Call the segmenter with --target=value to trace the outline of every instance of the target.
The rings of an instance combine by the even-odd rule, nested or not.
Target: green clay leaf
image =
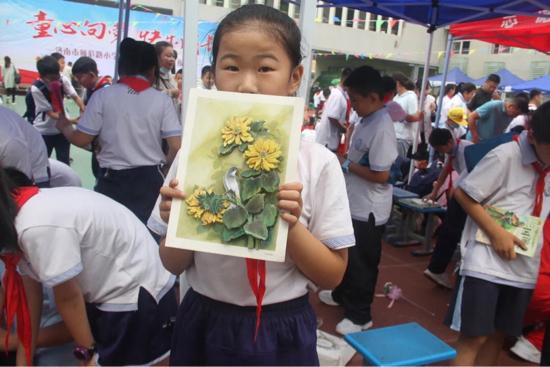
[[[261,186],[266,192],[271,193],[277,191],[279,187],[280,181],[279,174],[275,171],[269,171],[271,172],[263,173],[260,177]]]
[[[224,214],[222,219],[224,224],[227,229],[233,229],[241,227],[247,220],[248,216],[246,209],[241,206],[235,206],[228,209]]]
[[[256,176],[260,175],[261,171],[251,170],[253,169],[247,169],[249,170],[245,170],[240,173],[240,176],[244,178],[256,177]]]
[[[209,230],[209,226],[204,226],[206,225],[199,224],[196,229],[196,233],[199,234],[201,234],[207,232]]]
[[[245,233],[242,227],[238,227],[240,228],[230,229],[224,228],[223,232],[222,237],[223,242],[229,242],[233,240],[237,239],[245,235]]]
[[[212,213],[217,213],[221,211],[224,207],[225,197],[222,195],[218,195],[214,193],[206,193],[197,197],[200,205],[203,209]]]
[[[264,208],[264,194],[257,194],[251,198],[245,206],[245,208],[249,213],[253,214],[257,214],[261,212]]]
[[[260,192],[262,186],[261,185],[260,178],[253,178],[255,177],[251,178],[243,179],[241,185],[242,185],[241,190],[241,200],[245,202],[255,195]]]
[[[256,219],[247,223],[244,227],[244,229],[245,233],[255,238],[260,240],[264,240],[267,239],[268,235],[268,230],[267,228],[262,221]]]
[[[223,156],[226,155],[230,154],[237,146],[238,145],[232,144],[225,146],[222,144],[219,149],[218,153]]]
[[[264,126],[265,121],[253,121],[251,124],[250,129],[252,133],[256,135],[259,134],[265,133],[268,131]]]
[[[221,236],[225,227],[224,226],[223,224],[219,223],[215,223],[213,226],[213,230],[219,235]]]
[[[246,143],[242,143],[241,145],[240,143],[239,150],[242,153],[244,153],[248,147],[248,144]]]
[[[278,216],[278,209],[272,204],[266,204],[264,209],[262,213],[258,216],[262,221],[266,227],[272,227],[276,223]]]

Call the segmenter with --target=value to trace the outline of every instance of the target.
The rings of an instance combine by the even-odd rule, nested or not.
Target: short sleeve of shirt
[[[479,115],[481,119],[484,119],[488,117],[488,116],[494,108],[498,105],[502,106],[503,102],[501,101],[492,101],[484,104],[475,110],[475,112]]]
[[[502,172],[506,169],[504,162],[502,162],[495,150],[492,150],[484,157],[481,160],[469,174],[460,182],[459,187],[474,200],[479,203],[483,203],[488,198],[504,186],[504,178],[506,175]]]
[[[339,121],[345,120],[345,118],[347,107],[347,103],[345,97],[341,91],[333,91],[331,95],[327,101],[325,107],[324,107],[327,112],[327,116],[330,118],[336,119]]]
[[[176,136],[181,136],[182,130],[176,111],[176,109],[171,99],[167,96],[163,96],[163,102],[164,106],[163,111],[164,111],[163,116],[161,123],[161,134],[162,138],[166,138]]]
[[[70,80],[64,75],[62,75],[61,78],[63,86],[63,90],[65,95],[72,98],[76,96],[78,96],[77,95],[76,91],[72,85]]]
[[[336,157],[332,155],[319,174],[318,178],[313,188],[316,197],[324,199],[314,201],[312,213],[309,223],[309,231],[318,239],[328,247],[334,250],[350,247],[355,245],[355,240],[345,182],[341,167]]]
[[[156,201],[151,214],[147,222],[147,227],[157,234],[161,236],[166,236],[167,230],[167,223],[163,221],[160,215],[159,205],[161,200],[161,196],[159,195]],[[177,168],[179,160],[179,156],[180,152],[178,151],[172,164],[167,174],[163,185],[168,186],[170,181],[176,178]]]
[[[66,228],[47,226],[41,226],[25,229],[20,235],[20,244],[30,268],[31,272],[41,283],[48,287],[53,287],[73,278],[79,274],[83,269],[81,258],[80,245],[80,240],[79,236],[75,230]]]
[[[418,110],[418,102],[415,94],[411,93],[408,97],[406,101],[406,106],[405,110],[407,114],[412,115],[410,114],[415,114]]]
[[[36,87],[32,85],[31,90],[31,94],[33,98],[35,105],[35,111],[37,114],[39,113],[52,111],[53,109],[52,105],[50,103],[46,98],[42,92]]]
[[[389,171],[391,167],[398,155],[396,144],[396,139],[395,134],[391,131],[385,129],[378,132],[374,138],[372,144],[369,149],[369,167],[371,170],[380,172]],[[391,124],[387,125],[392,128]]]
[[[92,136],[97,136],[102,129],[103,121],[102,96],[97,92],[94,98],[90,99],[88,104],[75,129]]]
[[[393,122],[394,121],[401,121],[405,120],[407,114],[403,108],[397,102],[391,101],[387,103],[386,108]]]

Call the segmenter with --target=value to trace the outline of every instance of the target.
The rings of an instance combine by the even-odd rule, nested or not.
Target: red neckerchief
[[[112,78],[109,76],[102,76],[97,82],[93,89],[94,92],[108,85],[111,85],[112,83]]]
[[[3,283],[5,288],[5,301],[3,310],[6,320],[5,350],[8,350],[9,337],[14,318],[17,317],[17,334],[20,341],[24,348],[28,366],[32,364],[31,355],[32,333],[30,318],[25,290],[21,276],[17,271],[17,265],[21,257],[21,254],[6,254],[0,256],[5,265],[5,271],[3,279]],[[13,197],[19,210],[31,197],[32,197],[40,191],[37,187],[32,186],[28,187],[20,187],[13,192]]]
[[[455,157],[456,156],[449,156],[449,165],[447,170],[448,170],[449,179],[449,183],[447,191],[447,195],[449,196],[451,191],[453,187],[453,181],[452,174],[454,170],[452,164]],[[456,141],[456,149],[458,153],[458,147],[461,141],[461,140],[459,137]]]
[[[140,77],[130,76],[125,76],[121,78],[120,78],[118,82],[126,85],[131,89],[138,93],[139,93],[151,87],[151,86],[150,82]]]
[[[545,187],[545,178],[548,173],[550,173],[550,167],[544,168],[541,163],[538,160],[532,163],[533,168],[537,174],[537,181],[535,187],[536,190],[534,207],[532,214],[533,216],[540,217],[542,209],[543,199]],[[519,135],[514,135],[513,140],[519,144]]]
[[[52,107],[54,112],[60,112],[64,111],[63,94],[63,86],[61,81],[60,80],[56,80],[56,81],[51,82],[48,87],[49,91],[50,91],[50,95]]]
[[[263,297],[264,297],[266,290],[266,262],[263,260],[252,259],[246,258],[246,262],[247,274],[250,286],[255,296],[256,300],[256,324],[255,328],[254,341],[256,341],[260,325],[261,318]]]

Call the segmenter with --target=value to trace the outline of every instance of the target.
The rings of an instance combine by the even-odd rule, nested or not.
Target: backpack
[[[25,96],[26,111],[23,117],[27,119],[28,122],[32,124],[36,118],[36,107],[31,90],[32,86],[27,92]],[[48,101],[51,105],[51,99],[50,94],[48,88],[46,84],[40,80],[35,80],[32,85],[39,89],[40,91]],[[42,112],[42,119],[45,119],[46,112]]]
[[[467,171],[471,172],[477,164],[486,154],[498,146],[512,141],[514,135],[518,135],[511,132],[509,133],[503,134],[476,144],[468,145],[464,150],[464,154]]]

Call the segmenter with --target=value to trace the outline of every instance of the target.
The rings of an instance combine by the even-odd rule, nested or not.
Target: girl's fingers
[[[293,213],[297,211],[300,212],[301,208],[298,202],[294,201],[286,200],[279,200],[278,205],[279,209],[284,211],[288,211]]]
[[[281,184],[279,187],[279,191],[289,190],[293,190],[301,192],[303,190],[303,186],[301,183],[297,182],[291,182],[293,183],[289,183]]]
[[[298,219],[297,217],[291,214],[284,212],[281,213],[281,218],[290,225],[295,225],[293,224],[297,223]]]
[[[277,193],[277,198],[280,200],[284,200],[301,201],[301,194],[299,191],[293,190],[282,190],[284,191],[279,191],[278,195]]]
[[[173,199],[173,198],[184,199],[186,197],[184,193],[178,189],[170,187],[164,186],[160,188],[160,193],[162,197],[162,200]]]

